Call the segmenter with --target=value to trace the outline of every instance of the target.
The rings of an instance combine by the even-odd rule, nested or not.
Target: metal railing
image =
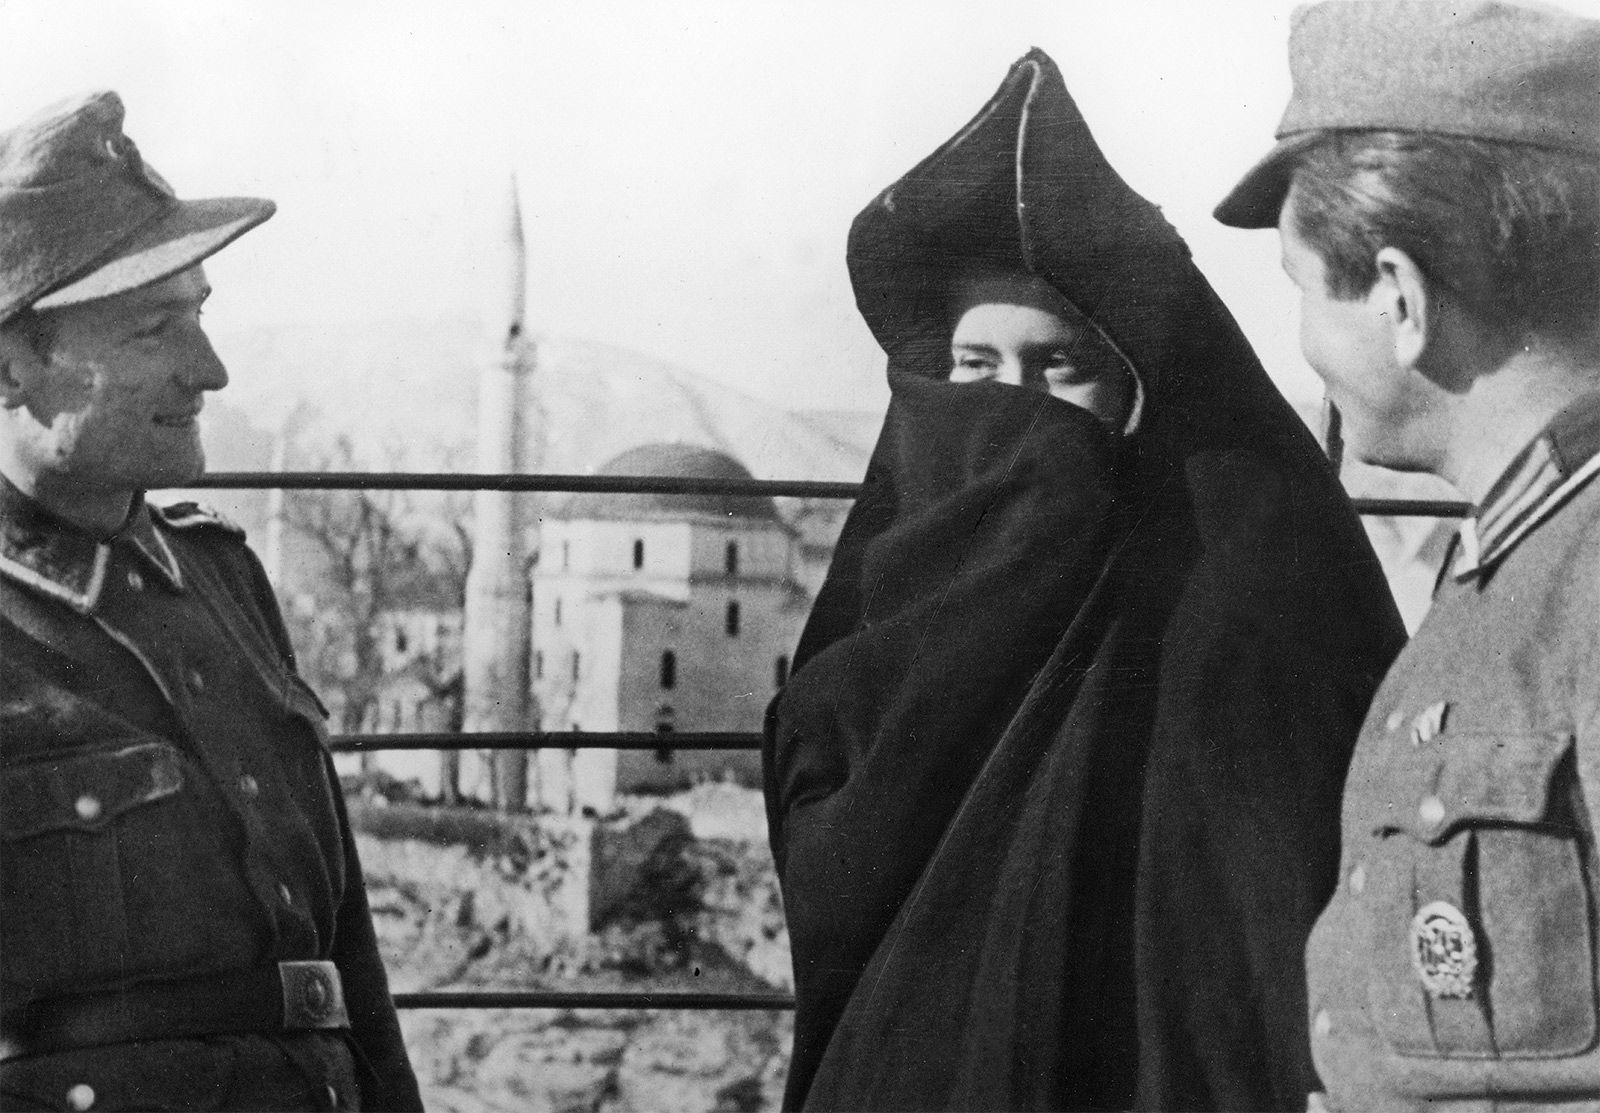
[[[189,489],[404,490],[646,494],[711,494],[851,500],[859,496],[862,488],[860,483],[807,480],[720,479],[660,476],[612,476],[497,473],[365,472],[216,472],[188,485]],[[1355,511],[1366,516],[1413,517],[1461,517],[1471,511],[1470,504],[1458,501],[1354,498]]]
[[[218,472],[187,485],[192,489],[406,490],[642,494],[711,494],[851,500],[860,495],[862,484],[806,480],[717,479],[663,476],[620,476],[403,472]],[[471,750],[606,749],[640,751],[752,751],[761,748],[761,734],[739,732],[424,732],[333,736],[332,749],[346,753],[433,750]],[[395,1006],[404,1009],[582,1009],[793,1010],[793,995],[707,992],[527,991],[482,990],[396,993]],[[1414,517],[1460,517],[1470,512],[1470,504],[1455,501],[1353,498],[1356,511],[1365,516]]]

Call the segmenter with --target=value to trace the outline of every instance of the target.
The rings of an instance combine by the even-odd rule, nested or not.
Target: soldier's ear
[[[1437,328],[1439,290],[1431,283],[1411,256],[1397,248],[1387,246],[1380,249],[1375,258],[1378,277],[1368,299],[1388,324],[1397,364],[1403,368],[1415,368],[1426,352]]]
[[[0,325],[0,408],[13,409],[26,405],[38,390],[46,371],[46,361],[39,352],[33,337],[12,326]]]

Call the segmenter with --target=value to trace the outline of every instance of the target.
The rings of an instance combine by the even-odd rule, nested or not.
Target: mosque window
[[[567,570],[570,566],[570,542],[564,539],[561,544],[562,560],[562,569]]]
[[[727,575],[731,577],[739,575],[739,546],[737,541],[731,540],[726,543],[725,554],[725,570]]]
[[[660,661],[660,687],[664,689],[673,689],[676,684],[676,656],[673,650],[667,650],[662,653]]]
[[[544,675],[544,655],[542,651],[535,651],[534,658],[534,669],[535,679],[542,679]]]
[[[553,614],[553,619],[554,625],[559,627],[562,622],[562,599],[558,596],[554,599]]]
[[[727,603],[725,618],[725,628],[728,636],[735,637],[739,636],[741,625],[741,614],[740,605],[737,600],[732,600]]]
[[[775,687],[782,687],[787,681],[790,664],[789,657],[785,655],[780,655],[776,658],[774,672]]]
[[[581,674],[581,659],[579,651],[574,650],[572,654],[571,663],[571,673],[572,681],[576,683],[580,680]]]
[[[642,569],[644,562],[644,541],[641,539],[635,539],[633,543],[632,556],[632,564],[634,569]]]

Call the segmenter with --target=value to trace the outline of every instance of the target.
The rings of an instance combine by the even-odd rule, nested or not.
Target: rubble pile
[[[499,815],[480,809],[351,803],[375,923],[394,991],[494,989],[774,993],[793,988],[781,904],[766,843],[760,793],[733,785],[707,784],[670,799],[631,798],[618,816],[602,819]],[[708,1111],[746,1113],[779,1107],[793,1022],[786,1011],[480,1010],[405,1010],[401,1020],[430,1110]]]

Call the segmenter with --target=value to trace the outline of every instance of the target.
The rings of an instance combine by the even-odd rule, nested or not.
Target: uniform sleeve
[[[377,1111],[418,1111],[423,1108],[417,1083],[405,1048],[372,925],[363,876],[342,795],[336,792],[334,797],[344,844],[346,883],[345,895],[338,912],[332,957],[340,971],[354,1039],[363,1059],[362,1108]],[[335,775],[330,761],[328,768],[330,778]]]

